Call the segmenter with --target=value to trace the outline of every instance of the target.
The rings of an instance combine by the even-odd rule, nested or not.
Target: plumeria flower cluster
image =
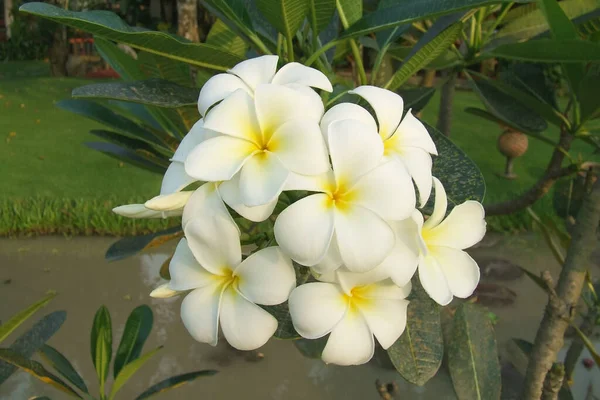
[[[438,152],[425,126],[404,105],[400,95],[374,86],[361,86],[350,92],[369,105],[374,114],[356,103],[341,103],[326,111],[317,90],[332,92],[332,85],[323,73],[297,63],[289,63],[277,71],[277,56],[264,56],[242,62],[228,72],[214,76],[202,87],[197,106],[202,117],[180,144],[163,179],[160,195],[140,204],[117,207],[115,213],[135,218],[181,216],[184,234],[169,264],[171,280],[154,290],[151,295],[159,298],[185,294],[181,307],[182,322],[197,341],[217,345],[219,326],[225,339],[236,349],[249,350],[263,346],[276,331],[278,322],[264,307],[287,303],[294,327],[303,338],[314,339],[329,335],[322,356],[324,362],[345,365],[363,364],[373,357],[375,339],[387,350],[405,330],[411,281],[416,273],[424,290],[438,303],[445,306],[455,297],[470,297],[479,281],[479,267],[464,250],[482,240],[486,227],[482,205],[470,200],[447,211],[447,196],[441,182],[432,175],[432,158]],[[242,255],[240,219],[271,224],[271,239],[246,255]],[[302,266],[309,267],[312,275],[308,282],[297,286],[295,271]],[[434,192],[434,210],[428,217],[421,210]],[[296,199],[290,204],[280,201],[282,192],[290,192],[286,199]],[[193,182],[200,186],[194,190],[187,190]]]

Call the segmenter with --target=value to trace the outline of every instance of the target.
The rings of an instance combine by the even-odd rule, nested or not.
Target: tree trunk
[[[435,82],[436,72],[436,70],[432,69],[426,69],[424,73],[421,84],[422,87],[433,87]]]
[[[177,0],[178,22],[178,35],[194,42],[199,42],[197,12],[197,0]]]
[[[457,72],[453,71],[446,72],[447,81],[444,84],[441,92],[439,113],[438,116],[437,129],[442,132],[445,136],[449,137],[451,131],[453,108],[453,103],[455,92],[455,87],[457,79]]]
[[[9,38],[11,37],[11,30],[10,28],[12,24],[13,20],[12,10],[13,8],[13,1],[11,0],[4,0],[4,16],[6,32],[6,37]]]
[[[54,32],[51,46],[49,50],[49,58],[51,69],[51,75],[60,77],[67,76],[67,67],[66,69],[69,53],[66,30],[65,26],[58,25]]]

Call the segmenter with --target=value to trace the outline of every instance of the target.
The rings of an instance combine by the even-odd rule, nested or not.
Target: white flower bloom
[[[245,90],[238,90],[231,94],[209,112],[205,118],[204,127],[221,134],[200,144],[186,157],[185,168],[187,174],[199,180],[212,182],[232,180],[239,172],[239,177],[229,184],[237,187],[225,189],[224,198],[230,198],[233,203],[240,203],[247,207],[254,207],[268,204],[276,200],[284,188],[290,173],[305,175],[316,175],[324,173],[330,168],[325,144],[322,137],[318,123],[318,118],[307,117],[306,110],[314,100],[296,91],[282,86],[264,83],[256,88],[253,100]]]
[[[372,107],[377,117],[377,123],[368,111],[356,104],[348,103],[339,104],[328,110],[323,117],[321,124],[323,135],[327,135],[328,127],[333,121],[347,119],[358,120],[369,126],[369,131],[377,132],[384,143],[384,153],[386,157],[396,157],[403,162],[413,179],[419,191],[419,205],[424,206],[430,196],[432,185],[432,160],[430,154],[437,155],[437,150],[425,126],[408,110],[402,120],[402,114],[404,105],[403,100],[399,95],[388,90],[372,86],[361,86],[348,93],[356,94],[365,99]]]
[[[325,75],[319,71],[295,62],[286,64],[276,73],[278,57],[273,55],[266,55],[241,62],[226,73],[218,74],[209,79],[201,89],[198,101],[198,109],[201,115],[205,116],[209,108],[239,89],[243,90],[251,96],[254,96],[254,92],[259,85],[270,83],[288,87],[302,92],[314,98],[319,96],[309,87],[318,88],[329,92],[333,90],[331,84]],[[320,100],[311,102],[311,110],[320,117],[323,112],[323,105]],[[304,111],[309,113],[309,108]]]
[[[323,362],[341,365],[359,365],[367,362],[372,358],[374,351],[374,335],[384,349],[388,348],[398,339],[405,329],[408,302],[406,298],[410,292],[410,284],[401,288],[387,280],[373,283],[368,280],[357,279],[352,282],[348,282],[335,272],[336,277],[332,280],[329,276],[326,282],[309,283],[298,287],[291,293],[288,304],[294,327],[301,336],[308,339],[316,339],[330,334],[322,355]]]
[[[447,208],[447,198],[444,188],[438,179],[434,177],[435,195],[435,202],[433,214],[424,222],[422,214],[418,210],[414,212],[411,219],[402,222],[406,237],[412,236],[414,241],[412,246],[419,249],[418,273],[422,286],[432,299],[441,305],[448,305],[454,296],[461,298],[467,298],[473,293],[480,279],[480,271],[476,262],[463,250],[476,244],[484,237],[486,230],[483,205],[475,201],[467,201],[453,208],[449,215],[444,219]]]
[[[378,136],[370,134],[368,126],[356,120],[341,120],[330,124],[328,138],[333,171],[314,180],[311,190],[321,192],[304,198],[290,206],[281,213],[275,223],[274,232],[278,243],[291,258],[304,265],[311,266],[330,258],[328,253],[337,253],[348,269],[357,272],[368,271],[383,262],[395,245],[394,231],[385,220],[400,220],[409,217],[415,206],[415,192],[409,175],[401,163],[393,159],[382,163],[383,145]],[[332,269],[336,268],[335,262],[331,262]]]
[[[241,350],[252,350],[263,346],[275,332],[277,327],[277,319],[256,304],[275,305],[285,302],[296,285],[295,273],[291,260],[284,255],[278,247],[268,247],[253,254],[243,261],[237,228],[228,221],[218,218],[192,219],[185,228],[186,237],[180,241],[169,266],[171,278],[167,288],[159,287],[156,296],[171,296],[171,291],[191,291],[184,299],[181,306],[181,317],[185,326],[194,339],[216,346],[218,338],[218,328],[220,324],[225,339],[235,348]]]

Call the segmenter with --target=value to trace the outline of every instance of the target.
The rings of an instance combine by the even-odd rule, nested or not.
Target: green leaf
[[[311,340],[302,338],[293,341],[294,345],[300,352],[304,356],[308,358],[315,359],[320,359],[323,351],[326,345],[329,335],[327,335],[320,338]]]
[[[350,26],[357,21],[363,16],[363,0],[336,0],[338,11],[341,10],[340,15],[343,13],[344,18]]]
[[[595,345],[591,341],[576,325],[577,324],[571,324],[571,325],[574,329],[590,353],[597,367],[600,366],[600,355],[597,351]]]
[[[236,32],[231,29],[221,20],[217,19],[210,30],[205,43],[218,47],[226,49],[228,51],[241,57],[245,56],[248,46],[244,40]]]
[[[559,234],[553,230],[553,227],[545,224],[540,218],[532,209],[528,207],[527,211],[532,218],[534,222],[539,228],[547,244],[554,256],[559,265],[564,265],[565,261],[565,256],[563,253],[564,249],[561,247],[560,238]]]
[[[404,108],[407,110],[412,109],[412,113],[417,113],[424,109],[435,93],[436,89],[435,87],[419,87],[421,88],[407,89],[401,90],[398,92],[404,100]]]
[[[91,355],[94,367],[95,367],[100,385],[101,395],[104,396],[104,385],[108,376],[108,373],[112,356],[112,330],[110,313],[105,306],[101,306],[98,310],[95,316],[91,332]]]
[[[39,349],[46,342],[60,329],[66,319],[66,311],[55,311],[45,316],[35,323],[33,327],[20,336],[11,344],[10,349],[15,352],[26,358],[32,357]],[[5,381],[16,371],[16,367],[0,361],[0,385]]]
[[[56,293],[50,293],[40,300],[14,315],[6,322],[0,326],[0,343],[4,341],[9,335],[36,312],[50,302],[56,295]]]
[[[203,0],[202,3],[216,16],[233,31],[246,38],[252,35],[254,28],[249,13],[243,0]]]
[[[424,291],[418,284],[413,291],[414,298],[410,301],[408,308],[406,329],[400,337],[387,351],[393,364],[402,377],[412,384],[422,386],[434,376],[441,365],[444,352],[442,330],[439,307]]]
[[[158,157],[162,155],[156,152],[155,148],[149,145],[145,142],[135,139],[129,137],[120,133],[110,131],[102,130],[90,130],[89,133],[109,142],[110,142],[134,151],[138,149],[144,150],[153,154]],[[165,163],[169,163],[168,158],[169,156],[164,155],[163,158]]]
[[[119,146],[112,143],[96,142],[85,142],[84,145],[92,149],[100,152],[116,159],[133,165],[140,168],[159,174],[164,174],[168,165],[162,165],[166,162],[161,158],[156,157],[151,153],[140,150],[133,151]]]
[[[9,349],[0,348],[0,359],[16,367],[21,369],[39,379],[43,382],[69,395],[78,398],[82,398],[76,392],[59,378],[55,376],[48,371],[38,362],[26,358],[17,352]]]
[[[40,352],[45,359],[51,364],[54,369],[81,391],[85,393],[89,393],[86,385],[83,379],[64,355],[54,348],[46,344],[45,344],[40,348]]]
[[[511,3],[507,0],[464,0],[460,1],[452,0],[406,0],[385,8],[380,9],[368,14],[354,24],[340,35],[339,40],[361,36],[365,36],[371,33],[390,28],[403,24],[425,19],[428,19],[455,12],[494,4],[505,3]]]
[[[487,400],[500,399],[501,391],[501,379],[496,340],[492,325],[484,309],[477,305],[469,303],[463,303],[458,308],[455,315],[448,345],[448,366],[456,394],[460,400]]]
[[[446,28],[439,33],[435,28],[440,21],[438,21],[419,41],[415,46],[400,68],[395,73],[390,80],[386,83],[385,88],[393,91],[401,86],[413,75],[448,49],[448,48],[457,38],[461,33],[463,29],[462,22],[455,23]]]
[[[256,0],[256,4],[259,10],[264,16],[278,31],[288,38],[294,37],[308,13],[308,0]]]
[[[153,323],[153,314],[151,309],[146,305],[141,305],[134,309],[128,317],[114,361],[113,372],[115,379],[124,366],[136,359],[140,356],[144,345],[152,329]]]
[[[409,30],[412,26],[412,24],[403,24],[387,30],[376,33],[376,41],[380,49],[383,51],[387,48],[403,34]],[[391,6],[396,4],[396,0],[381,0],[378,4],[378,9],[383,9]]]
[[[448,48],[438,56],[427,64],[426,69],[440,70],[454,67],[462,64],[463,62],[462,58],[455,52]],[[392,57],[400,61],[404,61],[408,55],[412,52],[413,46],[404,46],[392,45],[388,51],[388,54]]]
[[[461,204],[467,200],[474,200],[482,203],[485,193],[485,182],[483,176],[475,163],[457,146],[448,138],[436,129],[429,125],[424,123],[436,146],[439,156],[434,156],[433,165],[433,175],[437,177],[442,182],[447,193],[449,211],[455,206]],[[434,197],[433,195],[425,207],[424,211],[430,213],[432,209]]]
[[[543,64],[521,63],[513,63],[505,70],[500,72],[499,76],[501,80],[519,89],[523,90],[557,110],[559,109],[556,97],[556,92],[555,85],[548,77],[550,71],[553,67]]]
[[[183,236],[183,232],[180,226],[176,226],[165,230],[150,234],[132,237],[122,238],[111,245],[105,254],[105,259],[108,261],[117,261],[129,257],[138,253],[138,252],[159,246],[171,240],[179,238]]]
[[[328,26],[335,12],[336,8],[336,0],[308,0],[309,4],[309,16],[313,30],[313,35],[316,35]]]
[[[600,96],[597,94],[600,93],[600,65],[596,64],[592,64],[588,69],[587,73],[581,83],[578,93],[577,98],[581,108],[581,123],[584,123],[588,120],[597,116],[600,111]]]
[[[116,378],[114,382],[109,396],[109,400],[113,400],[115,395],[132,376],[148,361],[160,350],[163,348],[160,345],[159,347],[134,360],[128,364],[124,366]]]
[[[501,45],[497,47],[489,53],[496,57],[522,61],[549,63],[576,63],[595,62],[600,61],[600,45],[595,43],[579,40],[540,39],[519,43]]]
[[[241,61],[240,57],[207,44],[192,43],[165,32],[150,31],[128,26],[116,14],[106,11],[88,11],[78,12],[70,11],[44,3],[33,2],[24,4],[18,9],[22,12],[39,16],[74,28],[83,30],[103,38],[123,43],[135,48],[190,64],[216,70],[225,71]]]
[[[152,386],[139,395],[135,400],[143,400],[148,398],[156,394],[159,394],[171,389],[181,386],[198,378],[212,376],[219,372],[215,370],[200,370],[202,371],[197,371],[183,374],[171,377],[164,380]]]
[[[181,86],[171,82],[156,78],[146,80],[130,82],[115,82],[91,84],[74,89],[72,93],[72,97],[77,98],[100,98],[120,100],[169,108],[175,108],[183,106],[196,106],[198,97],[198,90]]]

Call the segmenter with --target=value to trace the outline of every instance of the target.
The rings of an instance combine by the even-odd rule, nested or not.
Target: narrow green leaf
[[[462,58],[455,52],[448,48],[437,57],[428,63],[425,69],[440,70],[455,67],[461,65],[463,62]],[[391,45],[387,53],[392,57],[400,61],[404,61],[413,50],[413,46],[405,46]]]
[[[99,380],[101,391],[101,395],[104,395],[104,385],[108,376],[108,373],[112,356],[112,330],[110,313],[105,306],[101,306],[98,310],[95,316],[91,332],[91,356]]]
[[[538,215],[528,206],[527,211],[532,218],[535,224],[539,227],[546,242],[560,266],[564,265],[565,260],[565,256],[561,247],[559,236],[554,232],[551,227],[544,224]]]
[[[454,317],[450,338],[448,352],[448,366],[456,394],[460,400],[489,400],[500,399],[501,391],[501,381],[500,368],[497,351],[497,346],[494,331],[486,312],[479,305],[468,303],[463,303],[458,308]]]
[[[131,256],[145,250],[159,246],[171,240],[179,238],[183,236],[183,232],[180,226],[176,226],[165,230],[150,234],[132,237],[122,238],[111,245],[105,254],[105,259],[108,261],[117,261]]]
[[[363,16],[363,0],[336,0],[337,4],[337,8],[342,10],[344,18],[350,26],[357,21]]]
[[[416,50],[411,56],[409,55],[402,65],[385,85],[385,88],[393,91],[401,86],[413,75],[421,69],[427,66],[428,63],[435,59],[447,49],[457,38],[463,30],[463,25],[461,21],[446,28],[437,36],[433,36],[434,30],[430,36],[428,31],[415,46]]]
[[[313,34],[316,35],[328,26],[335,12],[336,8],[336,4],[335,0],[309,0],[309,16],[313,30]]]
[[[109,396],[109,400],[113,400],[115,395],[132,376],[148,361],[160,350],[163,348],[160,345],[159,347],[134,360],[128,364],[123,367],[118,375],[115,379]]]
[[[128,26],[114,13],[106,11],[91,11],[75,12],[44,3],[33,2],[22,5],[19,10],[25,13],[39,16],[71,27],[89,32],[96,36],[126,44],[135,48],[190,64],[216,70],[225,71],[241,61],[240,57],[210,45],[189,42],[168,33],[145,30]]]
[[[212,376],[219,372],[215,370],[200,370],[202,371],[197,371],[183,374],[171,377],[164,380],[152,386],[139,395],[135,400],[143,400],[148,398],[154,395],[159,394],[171,389],[179,387],[198,378]]]
[[[124,366],[138,358],[142,351],[144,345],[152,329],[153,323],[153,314],[151,309],[146,305],[141,305],[134,309],[128,317],[116,354],[113,369],[113,374],[115,379]]]
[[[50,293],[40,300],[14,315],[6,322],[0,326],[0,343],[24,322],[29,318],[36,312],[47,304],[56,296],[56,293]]]
[[[225,49],[228,51],[241,57],[245,56],[248,46],[244,40],[236,32],[231,29],[221,20],[217,19],[211,28],[206,39],[206,43],[218,47]]]
[[[149,171],[160,174],[164,174],[167,169],[167,165],[162,164],[166,162],[161,158],[159,158],[150,153],[139,150],[133,151],[119,146],[112,143],[96,142],[85,142],[84,145],[92,149],[119,160]]]
[[[270,23],[281,33],[288,38],[294,37],[308,13],[309,4],[307,0],[256,0],[256,4],[259,10]]]
[[[539,287],[547,293],[549,293],[550,292],[548,287],[545,282],[544,282],[540,276],[534,274],[525,268],[520,266],[517,267]]]
[[[600,65],[594,64],[589,67],[587,72],[581,83],[578,93],[577,98],[581,108],[581,124],[585,123],[589,119],[593,118],[600,113],[600,96],[598,95],[600,92]]]
[[[49,372],[39,363],[35,361],[27,359],[17,352],[9,349],[0,348],[0,359],[16,367],[21,369],[39,379],[43,382],[73,397],[82,398],[79,394],[66,384],[59,378]]]
[[[84,393],[89,393],[86,385],[83,379],[64,355],[54,348],[46,344],[45,344],[40,348],[40,352],[45,359],[50,363],[55,370]]]
[[[141,70],[137,61],[130,55],[121,50],[117,45],[110,41],[99,37],[94,37],[94,44],[98,52],[102,57],[119,75],[123,79],[129,81],[142,80],[146,78],[145,74]]]
[[[575,330],[578,335],[590,353],[597,367],[600,367],[600,354],[597,352],[596,347],[591,341],[576,325],[577,324],[571,324],[571,325]]]
[[[442,330],[439,307],[424,291],[420,286],[415,285],[412,298],[408,307],[406,329],[400,337],[387,351],[390,358],[395,367],[402,377],[412,384],[422,386],[435,375],[441,365],[444,352]]]
[[[196,106],[198,95],[198,90],[181,86],[171,82],[155,78],[146,80],[130,82],[116,82],[92,84],[76,88],[72,93],[72,97],[77,98],[100,98],[120,100],[169,108],[175,108],[183,106]]]
[[[109,142],[113,143],[131,150],[135,150],[140,149],[152,153],[157,157],[161,155],[161,153],[158,153],[155,148],[140,140],[134,139],[120,133],[110,131],[102,130],[90,130],[89,133]],[[169,163],[168,158],[170,156],[165,156],[164,159],[165,163]]]
[[[521,43],[507,44],[499,46],[488,53],[496,57],[522,61],[549,63],[575,63],[596,62],[600,61],[600,45],[595,43],[579,40],[539,39]]]
[[[412,109],[412,113],[417,113],[424,109],[435,93],[436,89],[435,87],[422,87],[418,88],[399,90],[398,94],[400,94],[404,101],[404,108],[407,110]]]
[[[234,32],[248,40],[254,30],[253,24],[244,0],[202,0],[203,5],[208,8],[211,13],[215,15]]]

